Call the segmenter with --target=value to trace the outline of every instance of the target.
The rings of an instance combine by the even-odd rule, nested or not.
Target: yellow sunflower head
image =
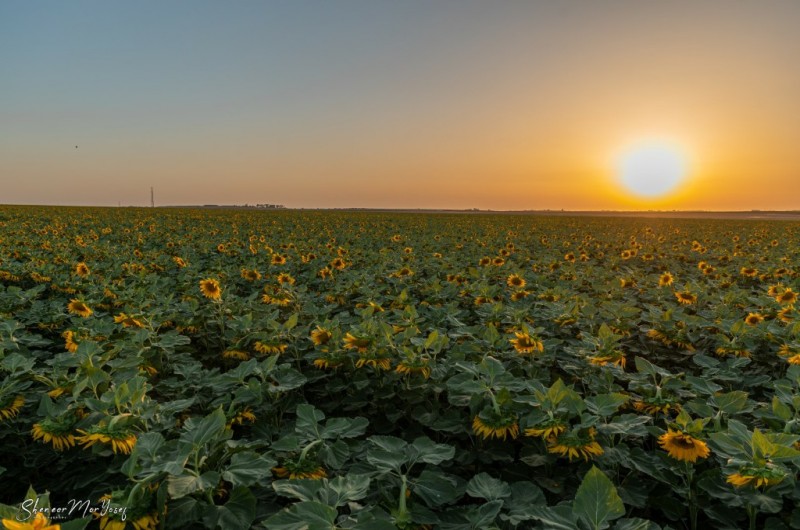
[[[221,288],[219,282],[215,279],[208,278],[200,281],[199,285],[202,293],[205,297],[214,300],[219,300],[221,297]]]

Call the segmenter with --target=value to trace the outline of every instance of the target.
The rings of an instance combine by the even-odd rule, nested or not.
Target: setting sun
[[[669,193],[674,190],[684,179],[688,170],[686,158],[680,149],[667,143],[658,141],[650,141],[637,144],[626,150],[620,157],[617,168],[619,179],[626,189],[638,196],[649,198],[657,198]]]

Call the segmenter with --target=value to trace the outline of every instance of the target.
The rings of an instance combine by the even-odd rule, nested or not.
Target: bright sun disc
[[[620,178],[624,186],[636,195],[647,197],[655,197],[663,195],[674,189],[685,176],[687,169],[685,158],[679,150],[667,144],[659,142],[652,142],[633,146],[621,156],[618,169]]]

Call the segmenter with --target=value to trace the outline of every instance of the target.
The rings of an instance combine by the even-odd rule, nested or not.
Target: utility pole
[[[152,185],[150,190],[151,192],[151,207],[155,208],[154,199],[154,191]]]

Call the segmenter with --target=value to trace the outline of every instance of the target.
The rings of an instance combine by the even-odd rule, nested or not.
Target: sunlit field
[[[783,221],[326,212],[12,207],[0,207],[0,493],[2,518],[12,519],[28,494],[40,507],[69,506],[70,499],[87,499],[106,511],[45,514],[64,529],[185,528],[357,529],[576,528],[585,529],[800,528],[800,489],[795,488],[800,456],[800,344],[797,305],[800,223]]]

